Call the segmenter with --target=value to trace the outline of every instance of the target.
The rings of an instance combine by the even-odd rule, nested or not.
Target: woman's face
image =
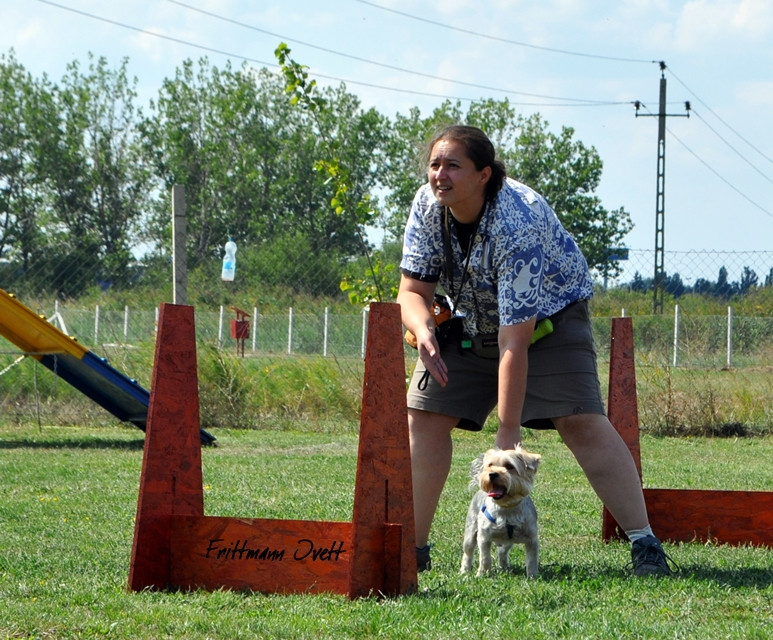
[[[457,220],[461,222],[472,222],[476,219],[485,200],[485,186],[491,175],[491,167],[486,167],[479,171],[467,155],[465,148],[461,143],[451,140],[439,140],[432,148],[429,161],[428,180],[433,193],[440,204],[449,207]]]

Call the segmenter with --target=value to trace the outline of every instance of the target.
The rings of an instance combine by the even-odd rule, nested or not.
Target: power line
[[[40,2],[49,5],[96,20],[147,35],[184,45],[207,51],[228,57],[232,57],[263,65],[277,67],[276,63],[271,63],[232,53],[219,49],[194,43],[188,41],[134,26],[108,18],[77,9],[54,2],[50,0],[37,0]]]
[[[761,150],[737,131],[716,113],[693,91],[669,68],[668,70],[674,78],[678,82],[689,92],[691,93],[696,100],[706,108],[708,112],[712,114],[716,118],[738,137],[761,156],[769,162],[773,163],[773,159]]]
[[[753,200],[734,185],[716,170],[706,161],[702,158],[668,128],[666,128],[669,134],[687,151],[706,168],[745,200],[768,216],[773,217],[773,213],[762,206]],[[638,102],[639,106],[647,110],[650,115],[656,115],[649,110],[643,102]]]
[[[253,25],[246,23],[206,10],[198,8],[177,0],[167,0],[168,2],[216,19],[277,38],[283,41],[292,42],[334,55],[395,71],[433,80],[452,83],[488,91],[495,91],[508,94],[525,96],[533,98],[571,102],[592,105],[625,104],[620,102],[612,103],[591,99],[561,97],[504,89],[499,87],[484,85],[442,77],[371,60],[291,38],[271,32]]]
[[[561,49],[536,45],[490,35],[446,24],[387,7],[365,0],[354,0],[360,3],[381,10],[446,29],[486,39],[517,46],[559,54],[598,59],[610,61],[636,63],[645,63],[649,64],[656,61],[650,60],[609,56]]]
[[[446,29],[486,39],[513,45],[560,54],[625,62],[647,63],[658,62],[654,60],[634,59],[592,54],[549,47],[545,47],[494,36],[424,18],[375,3],[368,0],[354,0],[360,3],[381,10]],[[743,136],[719,116],[678,77],[669,67],[668,69],[672,76],[686,89],[713,115],[737,136],[769,162],[773,163],[773,159],[767,155]],[[773,182],[767,175],[747,159],[713,128],[707,122],[700,114],[696,113],[699,119],[743,160],[764,178],[770,182]]]
[[[743,155],[710,125],[708,123],[699,113],[692,109],[692,113],[698,117],[711,131],[756,172],[761,175],[764,179],[773,184],[773,180]]]
[[[773,218],[773,213],[754,201],[739,189],[712,167],[705,161],[685,143],[679,138],[669,129],[668,133],[713,174],[749,203],[767,215]]]
[[[60,4],[51,0],[39,0],[37,1],[54,7],[139,33],[230,58],[238,59],[276,69],[280,67],[274,62],[270,62],[204,45],[141,28],[108,18]],[[499,91],[506,94],[521,95],[551,100],[563,100],[567,102],[546,103],[524,102],[510,102],[514,105],[536,107],[546,106],[555,107],[591,107],[614,106],[628,103],[615,101],[594,101],[571,98],[562,98],[522,92],[505,90],[499,88],[482,86],[431,76],[425,76],[433,79],[485,89]],[[323,79],[398,93],[434,98],[471,102],[477,98],[463,97],[392,87],[314,72],[310,75]],[[418,73],[406,70],[407,73]]]

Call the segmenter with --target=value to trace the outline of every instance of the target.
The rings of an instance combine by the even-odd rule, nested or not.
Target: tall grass
[[[334,638],[465,639],[483,637],[572,638],[770,638],[773,634],[773,576],[771,549],[694,544],[666,545],[682,570],[674,579],[634,580],[626,569],[628,546],[600,541],[601,507],[565,447],[553,432],[526,432],[525,443],[543,456],[534,492],[541,528],[541,578],[529,582],[523,574],[523,551],[513,550],[514,573],[478,578],[458,574],[463,526],[470,493],[467,487],[468,462],[493,441],[493,433],[456,433],[453,466],[432,532],[434,571],[420,575],[418,594],[385,600],[371,599],[352,601],[337,595],[279,596],[240,592],[128,592],[126,588],[142,455],[142,433],[130,428],[43,427],[0,427],[0,637],[49,639],[226,638]],[[219,446],[203,450],[205,510],[208,515],[344,520],[351,518],[357,446],[356,424],[343,423],[327,432],[216,429]],[[645,438],[641,439],[644,479],[647,486],[773,490],[773,439]]]
[[[362,389],[363,361],[358,358],[307,356],[261,355],[242,358],[207,343],[200,345],[197,356],[202,428],[293,429],[302,424],[305,430],[325,431],[344,423],[358,421]],[[658,435],[707,436],[765,435],[773,433],[773,367],[733,368],[673,367],[657,352],[643,354],[638,351],[636,367],[639,421],[642,432]],[[117,420],[33,360],[28,359],[3,376],[0,397],[0,424],[115,425]],[[149,388],[152,374],[152,352],[149,348],[129,351],[115,349],[109,361],[120,370],[127,372]],[[604,394],[608,385],[608,361],[601,354],[600,375]],[[406,378],[414,365],[415,352],[406,352]]]
[[[760,288],[732,302],[735,309],[733,367],[726,367],[726,300],[692,295],[666,301],[667,310],[678,302],[683,309],[678,368],[673,366],[673,314],[651,315],[651,296],[617,289],[598,293],[592,302],[593,323],[603,381],[606,385],[611,318],[624,312],[633,317],[641,428],[646,432],[663,435],[755,435],[773,432],[773,365],[773,290]],[[317,314],[309,313],[313,301],[303,299],[295,316],[294,355],[287,356],[287,316],[261,317],[261,349],[239,359],[231,340],[224,346],[217,342],[218,313],[197,308],[197,338],[202,427],[291,428],[299,422],[323,431],[342,421],[358,419],[363,365],[359,352],[363,316],[351,307],[335,306],[331,300],[317,301]],[[115,425],[113,418],[30,358],[2,375],[0,390],[0,423],[12,424]],[[143,311],[126,345],[121,334],[102,341],[94,350],[120,370],[150,389],[153,365],[153,311]],[[69,330],[87,344],[94,331],[93,311],[67,312]],[[332,304],[330,344],[340,346],[327,357],[320,356],[322,327],[319,305]],[[123,308],[108,310],[127,299],[102,300],[103,338],[111,325],[123,330]],[[0,369],[13,361],[18,354],[11,348],[0,355]],[[406,348],[406,377],[410,374],[416,352]]]

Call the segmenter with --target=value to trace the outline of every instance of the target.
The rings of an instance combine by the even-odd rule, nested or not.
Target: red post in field
[[[633,327],[631,318],[613,318],[611,332],[608,401],[607,405],[608,417],[630,450],[641,480],[642,475],[639,440],[639,427],[634,355]],[[602,515],[602,536],[604,540],[617,539],[627,539],[605,506]]]
[[[352,559],[350,593],[351,597],[367,595],[374,581],[373,571],[382,575],[384,596],[416,591],[417,584],[414,520],[406,402],[404,352],[399,304],[371,303],[368,327],[358,459],[353,515],[353,546],[357,550]]]
[[[162,304],[160,313],[145,439],[144,452],[129,578],[129,587],[135,591],[148,587],[162,589],[170,585],[171,516],[203,516],[203,496],[196,350],[193,306]]]
[[[656,535],[663,540],[687,542],[692,541],[773,546],[773,491],[750,491],[643,488],[650,523]],[[628,318],[614,318],[612,324],[608,410],[610,420],[628,446],[640,475],[642,478],[634,359],[632,319]],[[625,535],[609,512],[603,508],[602,536],[604,540],[625,539]]]

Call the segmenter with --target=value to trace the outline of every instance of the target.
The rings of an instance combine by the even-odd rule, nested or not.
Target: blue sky
[[[692,116],[667,118],[665,200],[665,251],[770,251],[773,238],[773,83],[773,3],[768,0],[460,0],[156,0],[108,2],[101,0],[3,0],[0,4],[0,53],[14,49],[17,59],[34,75],[45,73],[56,82],[72,60],[86,61],[88,51],[116,65],[128,56],[130,73],[138,78],[142,103],[154,97],[164,77],[172,77],[184,59],[207,56],[215,66],[244,61],[275,69],[273,51],[280,41],[289,44],[294,60],[307,65],[320,84],[346,82],[348,91],[359,96],[365,108],[374,107],[389,117],[417,105],[426,115],[445,98],[461,99],[464,107],[472,100],[509,98],[523,114],[540,112],[555,130],[567,125],[575,129],[575,137],[597,149],[605,165],[599,194],[608,210],[624,206],[636,225],[625,241],[631,249],[654,249],[657,157],[657,117],[634,117],[633,100],[646,105],[640,113],[657,113],[661,59],[666,63],[668,113],[684,114],[684,100],[692,101]]]

